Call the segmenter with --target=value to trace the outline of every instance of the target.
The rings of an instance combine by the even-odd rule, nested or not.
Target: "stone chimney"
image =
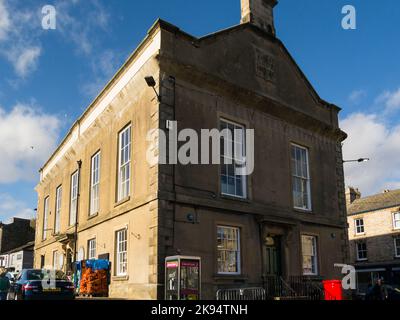
[[[277,5],[278,1],[276,0],[241,0],[241,23],[250,23],[257,26],[263,30],[273,35],[275,35],[274,19],[273,12],[274,7]]]
[[[354,202],[356,200],[361,198],[361,194],[359,190],[355,188],[351,187],[348,187],[346,190],[346,205],[348,206]]]

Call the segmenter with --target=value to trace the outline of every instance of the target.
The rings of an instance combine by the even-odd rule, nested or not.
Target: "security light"
[[[153,89],[156,85],[156,82],[154,78],[152,76],[148,76],[144,78],[146,79],[145,80],[146,82],[149,87],[153,87]]]
[[[161,102],[161,100],[160,96],[157,92],[155,88],[156,84],[156,82],[153,76],[149,76],[145,77],[145,79],[146,82],[149,87],[153,88],[154,91],[156,95],[159,102]]]

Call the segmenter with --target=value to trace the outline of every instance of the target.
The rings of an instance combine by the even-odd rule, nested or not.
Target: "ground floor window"
[[[123,276],[127,274],[127,230],[126,228],[116,232],[116,275],[119,276]]]
[[[88,259],[96,259],[96,239],[94,238],[95,239],[90,239],[88,242]]]
[[[318,273],[318,266],[317,243],[317,237],[313,236],[303,235],[302,238],[302,247],[303,269],[303,274],[306,275],[317,275]]]
[[[54,251],[53,254],[53,268],[54,270],[58,270],[59,262],[59,255],[58,251]]]
[[[400,237],[398,237],[394,239],[395,252],[395,256],[396,258],[400,258]]]
[[[240,274],[240,229],[235,227],[218,226],[217,231],[217,249],[218,253],[217,257],[218,271],[219,274]]]
[[[367,260],[367,243],[364,241],[359,241],[361,242],[357,242],[356,247],[357,260],[359,261],[363,261]]]

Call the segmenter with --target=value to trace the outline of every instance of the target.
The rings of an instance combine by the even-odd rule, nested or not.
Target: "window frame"
[[[99,149],[91,158],[90,177],[89,208],[89,216],[93,216],[95,215],[99,212],[100,208],[100,190],[101,168],[101,152]],[[97,168],[97,179],[98,180],[94,181],[94,177],[96,177],[95,171]],[[95,190],[93,189],[97,188],[97,197],[94,197]],[[94,166],[96,158],[98,159],[97,163],[97,167]],[[96,201],[95,206],[94,208],[94,201]]]
[[[61,219],[62,199],[62,185],[61,185],[56,188],[55,211],[54,224],[54,234],[59,234],[61,231]]]
[[[368,248],[367,243],[364,239],[364,241],[360,241],[356,242],[356,260],[360,262],[363,261],[367,261],[368,259]],[[359,245],[363,245],[361,244],[365,245],[365,250],[359,250]],[[365,258],[360,258],[360,252],[365,252]]]
[[[115,231],[115,262],[116,260],[115,267],[115,275],[118,277],[122,277],[127,276],[128,272],[128,230],[126,226],[125,228]],[[125,251],[120,251],[120,243],[125,243]],[[125,235],[125,236],[124,240],[120,241],[120,237],[118,236],[124,231]],[[125,261],[123,262],[119,259],[121,259],[121,254],[125,254]],[[125,264],[125,272],[121,272],[122,268],[120,267]]]
[[[216,248],[217,250],[217,274],[220,275],[233,275],[237,276],[242,274],[242,261],[241,240],[241,228],[236,226],[222,225],[217,225],[217,230],[216,228],[217,234]],[[219,229],[227,229],[236,230],[236,244],[237,248],[235,256],[236,256],[236,267],[237,271],[235,272],[228,272],[220,271],[219,269],[218,260],[220,251],[234,251],[232,250],[225,249],[221,250],[218,248],[218,239]]]
[[[48,240],[47,239],[48,224],[49,212],[49,201],[50,197],[48,196],[44,199],[43,218],[43,224],[42,241]]]
[[[88,260],[96,259],[97,255],[97,241],[96,237],[92,238],[87,241],[87,254]],[[94,250],[94,255],[92,255],[92,253]],[[94,243],[94,247],[93,245]]]
[[[235,198],[244,200],[248,198],[248,177],[245,175],[241,176],[234,173],[234,176],[230,176],[228,173],[228,169],[226,167],[226,174],[223,176],[222,171],[223,166],[227,166],[231,164],[225,164],[224,160],[227,156],[225,154],[225,150],[222,151],[224,152],[220,154],[220,161],[219,180],[220,192],[222,196]],[[222,130],[227,129],[227,128],[222,129],[222,123],[230,124],[234,126],[234,130],[232,138],[233,147],[236,143],[234,133],[237,128],[243,130],[241,145],[242,145],[242,156],[245,157],[247,156],[246,151],[247,153],[246,138],[246,125],[227,119],[223,117],[220,117],[219,122],[219,129],[222,134]],[[222,184],[222,177],[226,175],[227,181],[228,186],[228,179],[233,177],[235,184],[235,194],[228,193],[223,191]],[[237,177],[241,177],[243,196],[236,194],[236,183]],[[237,166],[235,156],[235,150],[236,149],[232,148],[232,157],[234,169],[235,172]],[[225,138],[223,143],[226,143]]]
[[[77,170],[71,175],[70,182],[70,200],[69,221],[69,226],[74,226],[77,222],[78,219],[77,214],[77,203],[79,190],[78,189],[79,170]],[[74,191],[76,188],[76,195],[74,198],[75,191]],[[74,220],[72,219],[73,215],[74,213]],[[75,182],[76,184],[77,185],[72,184]],[[76,177],[75,181],[74,178],[74,177]]]
[[[400,230],[400,225],[397,228],[396,226],[396,222],[398,222],[400,224],[400,212],[393,212],[392,216],[393,226],[393,230]],[[399,219],[396,219],[396,215],[399,215]]]
[[[315,235],[303,234],[301,236],[301,246],[302,270],[302,274],[305,276],[315,276],[319,275],[319,259],[318,240],[318,236]],[[313,255],[311,255],[312,259],[312,263],[314,263],[315,272],[305,272],[304,269],[304,256],[305,256],[304,252],[303,239],[305,237],[311,238],[313,239],[312,246],[312,251]]]
[[[117,203],[121,202],[130,197],[131,191],[132,172],[131,168],[132,156],[132,127],[131,123],[127,124],[118,134],[118,139],[117,162],[117,169],[118,167],[117,174]],[[122,141],[123,136],[128,130],[130,134],[126,136],[129,137],[129,143],[123,147],[125,148],[129,148],[129,152],[127,153],[129,160],[121,164],[122,159],[121,154],[122,156]],[[122,182],[121,178],[122,174],[122,170],[127,167],[129,171],[129,178]],[[122,189],[124,182],[126,185],[126,194],[122,194]]]
[[[290,142],[290,153],[291,175],[292,196],[293,206],[294,210],[300,210],[306,212],[312,212],[313,208],[312,202],[311,187],[311,183],[310,160],[310,151],[308,147],[297,144],[298,143]],[[292,156],[293,148],[304,150],[306,155],[307,177],[299,176],[295,174],[295,166],[293,165],[293,161],[299,161]],[[306,180],[307,196],[307,207],[300,207],[296,206],[295,189],[294,179],[299,179],[302,181]]]
[[[54,270],[58,270],[59,258],[59,254],[58,250],[54,250],[53,252],[52,259],[53,261],[52,266]]]
[[[395,254],[395,258],[400,258],[400,236],[396,236],[395,238],[394,236],[394,246]],[[398,245],[397,242],[397,241],[399,241]]]
[[[364,218],[356,218],[355,220],[354,218],[355,234],[356,235],[365,235],[365,223]],[[358,221],[362,221],[362,224],[358,225],[357,224]],[[358,228],[362,229],[362,231],[358,232]]]

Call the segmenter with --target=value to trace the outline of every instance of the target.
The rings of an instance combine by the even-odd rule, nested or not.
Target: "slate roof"
[[[394,190],[355,200],[351,205],[349,205],[347,209],[348,215],[351,215],[383,209],[399,206],[400,208],[400,189],[398,190]]]

